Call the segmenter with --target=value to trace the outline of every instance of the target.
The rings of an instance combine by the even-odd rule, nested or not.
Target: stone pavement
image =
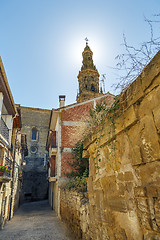
[[[73,240],[73,239],[63,224],[57,217],[54,211],[53,212],[48,204],[48,201],[38,201],[40,202],[35,202],[25,203],[21,206],[15,214],[11,221],[7,222],[3,230],[0,230],[0,240]]]

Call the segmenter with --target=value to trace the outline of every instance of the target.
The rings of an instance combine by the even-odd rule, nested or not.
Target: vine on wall
[[[100,162],[102,161],[101,156],[101,149],[104,145],[101,145],[101,140],[104,136],[104,129],[108,131],[107,134],[107,152],[106,156],[107,158],[107,162],[111,165],[109,166],[117,171],[116,152],[116,145],[117,141],[116,136],[116,125],[115,120],[122,114],[122,110],[120,106],[120,96],[116,96],[114,102],[111,107],[108,107],[105,101],[99,102],[94,109],[90,109],[90,116],[91,118],[89,124],[89,130],[90,134],[95,133],[96,135],[94,158],[93,158],[96,171],[98,174],[100,167]],[[83,141],[79,141],[76,145],[72,150],[73,158],[73,163],[68,164],[72,167],[72,172],[65,175],[69,178],[69,180],[66,186],[69,189],[73,189],[79,192],[83,192],[87,191],[87,184],[86,179],[89,174],[89,158],[82,158],[83,148]],[[88,136],[87,132],[84,138],[85,140]]]
[[[69,180],[65,187],[68,189],[72,189],[77,191],[78,192],[87,192],[87,183],[86,179],[88,178],[89,172],[89,160],[88,158],[84,158],[82,157],[83,151],[83,142],[79,141],[78,143],[77,141],[75,148],[72,148],[73,160],[73,161],[71,164],[69,161],[69,165],[73,168],[72,169],[71,173],[67,173],[66,175],[69,179]]]
[[[95,152],[93,160],[94,160],[95,164],[96,173],[98,173],[100,168],[99,163],[102,161],[100,151],[103,146],[100,144],[101,140],[104,136],[104,130],[107,119],[107,123],[108,135],[108,140],[107,149],[108,147],[107,161],[110,162],[110,167],[112,167],[111,154],[114,158],[114,162],[116,167],[116,158],[115,154],[116,148],[116,141],[117,143],[115,131],[116,129],[115,119],[121,114],[119,96],[116,96],[114,102],[111,107],[107,107],[107,105],[105,101],[101,102],[96,105],[95,109],[90,110],[91,121],[90,122],[90,128],[95,132],[97,137],[96,140]]]

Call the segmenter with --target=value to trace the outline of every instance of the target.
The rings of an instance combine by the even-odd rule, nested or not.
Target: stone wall
[[[61,188],[60,195],[60,203],[61,201],[60,208],[60,214],[62,221],[66,223],[67,227],[72,231],[74,235],[74,239],[85,239],[89,240],[90,238],[91,228],[89,231],[89,225],[90,221],[89,214],[89,206],[88,201],[82,194],[72,191],[66,190],[62,190]]]
[[[160,239],[160,134],[160,51],[157,54],[141,74],[121,96],[120,101],[121,103],[120,116],[115,118],[115,128],[112,129],[107,119],[103,130],[90,136],[85,143],[85,147],[84,156],[89,157],[89,165],[90,171],[88,181],[88,195],[89,201],[88,205],[83,204],[79,204],[79,197],[61,190],[61,214],[62,218],[72,229],[80,239],[105,240],[107,239],[150,240]],[[84,221],[88,222],[89,227],[82,227]],[[96,156],[97,150],[100,154],[97,160]],[[83,207],[85,210],[84,218],[82,212]]]

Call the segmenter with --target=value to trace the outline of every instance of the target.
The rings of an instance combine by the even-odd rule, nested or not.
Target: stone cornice
[[[97,75],[99,77],[100,76],[98,71],[96,70],[91,69],[87,69],[85,70],[81,70],[78,75],[77,77],[79,80],[80,75],[85,74],[83,73],[87,74],[85,73],[89,74],[88,73],[94,74],[93,73]]]

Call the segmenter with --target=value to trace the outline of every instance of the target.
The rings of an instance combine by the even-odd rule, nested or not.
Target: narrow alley
[[[20,207],[16,213],[13,219],[6,224],[3,230],[0,231],[0,239],[3,240],[70,240],[72,239],[70,235],[65,227],[62,222],[60,222],[55,213],[51,209],[49,205],[47,199],[46,201],[42,201],[25,203],[22,205]]]

